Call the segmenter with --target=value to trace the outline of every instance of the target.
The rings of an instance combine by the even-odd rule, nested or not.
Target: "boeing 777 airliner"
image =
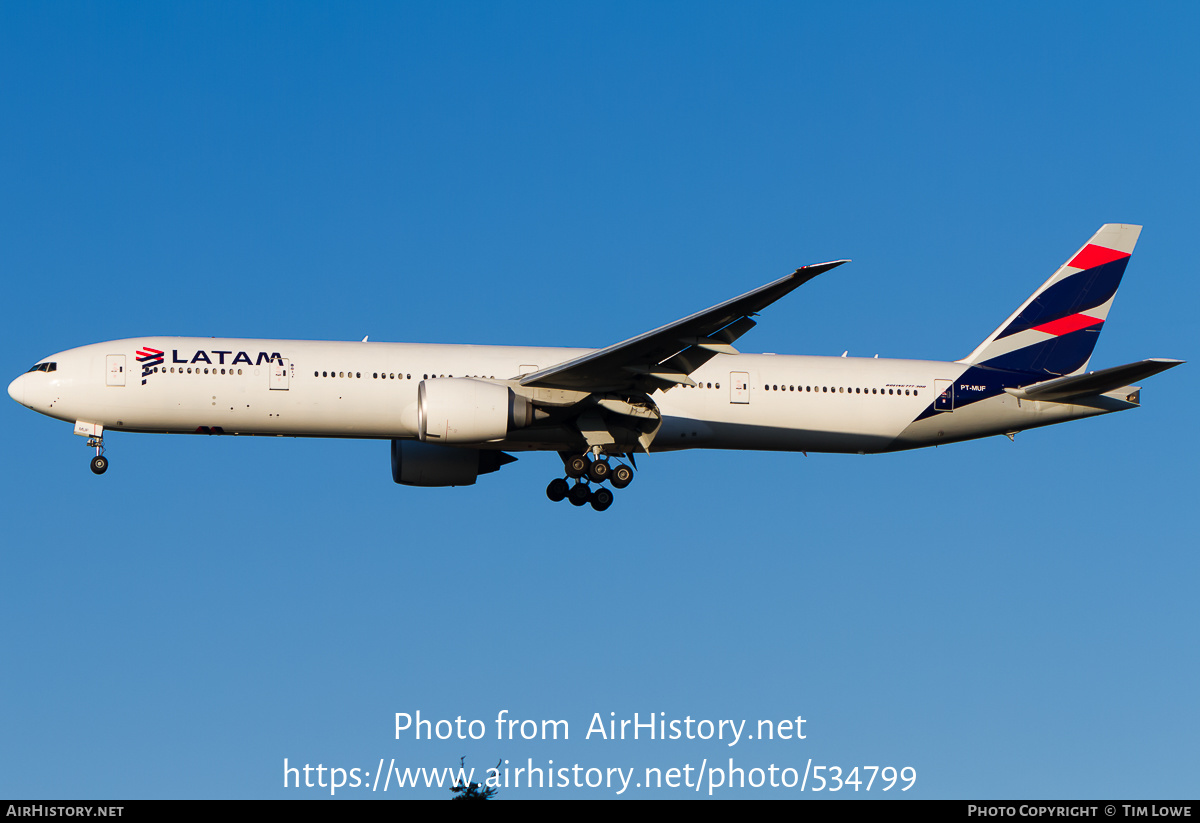
[[[732,345],[757,323],[752,317],[797,287],[847,260],[812,265],[734,299],[600,350],[519,347],[238,339],[140,337],[73,348],[44,359],[11,383],[9,393],[19,404],[70,423],[95,451],[91,471],[105,473],[105,431],[390,439],[394,482],[422,486],[463,486],[515,459],[507,451],[555,451],[565,468],[546,488],[551,500],[608,509],[617,490],[633,480],[632,466],[633,454],[694,448],[870,453],[904,450],[1001,434],[1138,407],[1140,389],[1130,384],[1182,363],[1178,360],[1154,359],[1088,372],[1091,355],[1142,227],[1107,223],[967,357],[954,362],[741,354]]]

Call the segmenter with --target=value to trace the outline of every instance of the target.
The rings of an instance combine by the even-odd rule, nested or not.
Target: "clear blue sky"
[[[770,766],[914,766],[917,797],[1196,797],[1199,726],[1196,373],[1193,363],[1145,382],[1139,411],[959,446],[877,457],[704,452],[644,457],[638,478],[603,516],[544,499],[557,457],[531,455],[466,489],[408,489],[391,483],[386,443],[119,435],[108,437],[112,469],[97,479],[72,428],[4,401],[3,596],[0,600],[0,797],[328,797],[328,790],[283,790],[283,762],[376,770],[380,757],[407,766],[522,764],[595,767]],[[6,382],[46,355],[80,344],[153,334],[600,346],[637,334],[819,260],[854,258],[770,308],[739,346],[750,351],[956,359],[966,354],[1105,221],[1146,225],[1092,363],[1102,367],[1154,356],[1196,360],[1198,12],[1192,4],[816,5],[785,3],[0,4],[0,266],[6,296],[0,355]],[[742,720],[805,718],[805,741],[584,741],[594,712]],[[393,714],[420,710],[423,717],[488,720],[484,741],[395,740]],[[504,708],[516,719],[567,719],[569,742],[495,741],[493,719]],[[604,789],[504,790],[500,796],[613,796]]]

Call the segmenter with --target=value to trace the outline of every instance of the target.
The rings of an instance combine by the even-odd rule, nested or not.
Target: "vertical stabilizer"
[[[1141,226],[1124,224],[1106,224],[1062,266],[992,334],[960,363],[1031,373],[1041,378],[1072,374],[1085,370],[1141,230]]]

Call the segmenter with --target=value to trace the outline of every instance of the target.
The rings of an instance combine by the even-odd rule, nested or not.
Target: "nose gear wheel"
[[[104,449],[103,436],[99,437],[88,437],[87,446],[95,448],[96,454],[90,462],[90,468],[93,473],[100,476],[106,472],[109,464],[108,459],[103,455]]]

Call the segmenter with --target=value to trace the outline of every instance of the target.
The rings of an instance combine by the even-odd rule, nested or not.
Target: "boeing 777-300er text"
[[[619,490],[633,478],[634,454],[694,448],[856,453],[890,452],[996,435],[1138,407],[1139,388],[1130,384],[1182,363],[1171,359],[1151,359],[1095,371],[1086,368],[1142,227],[1107,223],[967,357],[951,362],[892,359],[742,354],[732,345],[755,325],[754,315],[807,281],[847,261],[810,265],[772,283],[667,325],[599,350],[523,347],[237,339],[142,337],[84,346],[49,356],[10,384],[13,399],[39,413],[70,422],[96,451],[91,470],[101,475],[109,465],[103,454],[105,431],[200,434],[372,438],[390,441],[393,481],[420,486],[468,485],[516,458],[505,452],[554,451],[563,459],[565,477],[555,477],[546,490],[550,499],[606,510]]]

